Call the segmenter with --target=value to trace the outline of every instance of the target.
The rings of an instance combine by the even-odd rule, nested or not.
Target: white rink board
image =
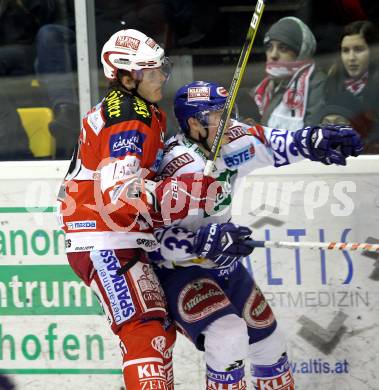
[[[0,163],[0,376],[5,375],[20,389],[93,389],[96,385],[100,388],[121,389],[120,358],[116,339],[107,328],[97,303],[73,275],[67,265],[63,251],[63,236],[59,234],[53,210],[57,190],[69,162]],[[248,265],[273,308],[282,327],[287,330],[290,357],[295,370],[298,389],[346,390],[379,389],[377,375],[379,344],[378,338],[379,298],[379,255],[367,256],[356,253],[280,250],[256,249]],[[235,221],[252,226],[256,239],[315,241],[352,241],[379,240],[378,222],[379,218],[379,159],[370,155],[349,161],[348,167],[325,167],[318,164],[303,163],[286,168],[261,170],[242,181],[234,200]],[[176,390],[202,390],[204,374],[202,356],[181,335],[176,346],[174,361]]]

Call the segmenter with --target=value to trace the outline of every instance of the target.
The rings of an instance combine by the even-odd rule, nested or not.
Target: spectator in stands
[[[49,103],[53,110],[54,114],[54,120],[49,124],[50,131],[56,140],[56,148],[55,157],[59,159],[67,159],[71,157],[75,142],[78,136],[80,119],[77,86],[77,81],[75,21],[74,0],[66,0],[62,2],[58,0],[53,0],[56,4],[56,11],[54,22],[44,25],[40,28],[36,37],[36,48],[37,52],[36,69],[39,80],[46,90]]]
[[[356,21],[349,24],[345,27],[340,40],[340,55],[336,64],[332,65],[328,73],[325,90],[326,96],[330,97],[345,92],[349,93],[356,97],[361,103],[362,113],[370,124],[368,128],[366,143],[379,138],[379,109],[377,103],[379,99],[379,79],[378,62],[379,58],[375,58],[375,47],[379,42],[379,33],[374,24],[369,21]]]
[[[213,22],[207,18],[208,12],[214,9],[214,6],[207,4],[200,0],[130,0],[126,2],[122,0],[95,0],[96,10],[96,20],[97,38],[101,46],[109,37],[113,33],[115,28],[131,28],[143,31],[161,45],[166,51],[170,49],[174,46],[184,46],[191,45],[199,41],[205,37],[206,33],[212,29]]]
[[[29,75],[34,73],[35,50],[35,37],[38,30],[42,24],[47,22],[52,18],[55,11],[54,6],[50,0],[31,0],[27,1],[19,0],[15,1],[5,0],[0,0],[0,77],[12,76],[22,76]],[[29,148],[29,141],[26,133],[16,109],[18,105],[18,98],[24,99],[25,90],[14,88],[7,89],[3,84],[0,93],[0,160],[23,160],[32,159],[33,156]]]
[[[217,13],[218,9],[215,2],[205,2],[201,0],[194,0],[190,1],[186,0],[165,0],[169,3],[170,9],[170,27],[172,44],[177,47],[189,46],[193,47],[201,42],[201,46],[209,44],[209,41],[217,41],[218,45],[224,38],[220,29],[216,25],[219,20]],[[204,38],[208,37],[208,42],[204,42]],[[217,34],[213,33],[217,27]],[[215,17],[208,18],[211,14]]]
[[[258,112],[253,113],[254,120],[274,128],[282,128],[293,130],[312,124],[312,116],[319,110],[323,103],[323,92],[325,76],[322,72],[316,71],[313,56],[316,49],[316,42],[312,32],[300,19],[293,17],[286,17],[281,19],[272,26],[265,35],[264,42],[266,53],[266,76],[261,83],[249,92],[254,101]]]
[[[31,0],[27,1],[21,0],[14,1],[8,0],[0,0],[0,76],[11,75],[19,75],[34,74],[34,69],[35,51],[34,40],[39,27],[51,20],[55,11],[55,6],[51,0]]]
[[[346,126],[350,126],[357,130],[363,139],[367,136],[370,124],[369,122],[363,113],[363,106],[359,99],[347,92],[341,92],[343,93],[333,95],[327,98],[324,104],[319,111],[314,115],[314,124],[326,125],[328,124]]]
[[[7,93],[2,89],[0,89],[0,161],[19,160],[29,160],[34,159],[29,147],[29,141],[26,133],[22,125],[21,120],[12,101]]]
[[[373,5],[368,3],[376,3],[371,0],[302,0],[302,6],[295,11],[295,15],[305,22],[311,29],[315,36],[317,41],[317,51],[318,55],[327,54],[332,54],[339,43],[339,36],[341,31],[345,25],[356,20],[370,19],[377,11]]]
[[[150,36],[166,50],[172,44],[170,15],[172,10],[169,0],[129,0],[126,2],[123,0],[95,0],[96,10],[96,21],[97,37],[99,41],[99,49],[111,35],[121,28],[128,28],[140,30]]]

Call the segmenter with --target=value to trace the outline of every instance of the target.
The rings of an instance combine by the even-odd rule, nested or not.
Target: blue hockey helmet
[[[208,115],[210,111],[218,111],[223,109],[228,95],[227,91],[224,87],[217,83],[201,81],[195,81],[181,87],[175,94],[174,103],[174,109],[175,115],[183,132],[187,134],[189,133],[188,119],[191,117],[198,119],[203,126],[207,128],[208,126]]]

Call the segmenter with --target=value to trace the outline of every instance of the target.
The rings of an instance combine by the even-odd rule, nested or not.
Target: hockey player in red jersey
[[[67,174],[59,195],[61,224],[66,234],[66,251],[70,265],[78,275],[94,292],[98,298],[113,332],[119,336],[123,359],[123,373],[126,386],[128,390],[153,389],[173,389],[173,380],[171,355],[175,337],[175,331],[168,321],[164,294],[152,268],[147,259],[146,252],[155,249],[158,244],[153,234],[153,227],[164,223],[163,219],[181,218],[189,211],[191,200],[191,189],[196,191],[196,202],[191,203],[198,208],[207,207],[207,203],[215,199],[220,189],[214,179],[191,175],[159,182],[152,181],[159,166],[163,153],[163,142],[166,123],[165,113],[156,105],[162,99],[162,88],[169,75],[169,62],[160,46],[152,39],[137,30],[128,29],[115,33],[104,45],[101,56],[105,75],[110,82],[109,92],[83,119],[79,139]],[[248,233],[241,228],[234,237],[244,242]],[[242,243],[237,247],[249,253],[250,249]],[[202,231],[198,233],[206,240],[207,232]],[[213,191],[208,192],[208,186],[213,187]],[[200,237],[195,231],[194,237]]]

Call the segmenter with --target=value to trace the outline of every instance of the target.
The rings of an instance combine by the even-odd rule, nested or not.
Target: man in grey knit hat
[[[291,130],[296,130],[312,123],[312,117],[321,107],[323,100],[323,90],[325,78],[324,74],[316,71],[313,58],[316,48],[316,40],[310,29],[300,19],[293,17],[286,17],[281,19],[272,26],[265,35],[264,40],[266,55],[266,76],[262,82],[250,92],[259,111],[260,118],[256,118],[261,124],[276,128],[283,128]]]
[[[307,59],[312,57],[316,49],[316,41],[314,35],[306,25],[300,20],[294,17],[286,17],[281,19],[273,25],[265,35],[264,40],[264,45],[269,45],[273,41],[285,44],[296,53],[296,59],[299,60]]]

